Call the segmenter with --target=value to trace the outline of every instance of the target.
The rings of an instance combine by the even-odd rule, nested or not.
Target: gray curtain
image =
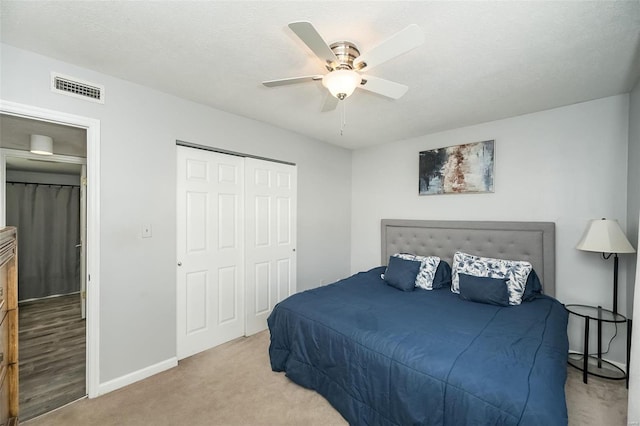
[[[18,230],[18,299],[23,300],[76,292],[80,291],[80,249],[74,246],[80,242],[79,187],[41,184],[7,183],[6,197],[7,215],[7,225],[16,226]]]

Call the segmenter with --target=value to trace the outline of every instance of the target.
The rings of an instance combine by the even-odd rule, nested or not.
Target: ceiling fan
[[[262,84],[268,87],[273,87],[312,81],[320,81],[328,89],[332,96],[327,96],[322,111],[329,111],[335,109],[339,101],[343,100],[352,94],[356,87],[394,99],[398,99],[406,93],[408,86],[384,79],[362,74],[376,66],[394,58],[424,43],[424,34],[418,25],[413,24],[398,32],[367,52],[361,55],[359,50],[354,43],[347,41],[340,41],[328,45],[310,22],[302,21],[288,24],[289,28],[296,34],[323,63],[329,73],[322,75],[305,76],[265,81]]]

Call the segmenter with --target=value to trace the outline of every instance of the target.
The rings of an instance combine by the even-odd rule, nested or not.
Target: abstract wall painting
[[[419,195],[467,193],[481,193],[494,192],[494,140],[485,141],[423,151],[419,153]]]

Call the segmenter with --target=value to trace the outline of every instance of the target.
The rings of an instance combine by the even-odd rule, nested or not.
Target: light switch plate
[[[152,229],[151,224],[143,224],[142,227],[142,238],[151,238],[152,236]]]

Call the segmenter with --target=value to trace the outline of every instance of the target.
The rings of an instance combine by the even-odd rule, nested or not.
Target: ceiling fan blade
[[[326,64],[330,64],[338,60],[337,58],[331,49],[311,23],[306,21],[301,21],[299,22],[293,22],[288,24],[289,28],[309,47],[312,52]]]
[[[339,102],[339,99],[327,92],[321,111],[322,112],[326,112],[330,111],[335,110]]]
[[[408,86],[380,78],[368,76],[362,76],[362,83],[358,87],[362,89],[394,99],[398,99],[404,95],[408,91]]]
[[[294,84],[312,81],[322,80],[323,75],[316,75],[312,76],[306,76],[290,78],[274,80],[264,81],[261,83],[265,86],[270,87],[274,87],[292,84]]]
[[[424,41],[424,34],[418,25],[412,24],[382,42],[367,52],[363,54],[354,60],[354,67],[360,71],[369,70],[378,65],[409,51],[416,47],[420,46]]]

